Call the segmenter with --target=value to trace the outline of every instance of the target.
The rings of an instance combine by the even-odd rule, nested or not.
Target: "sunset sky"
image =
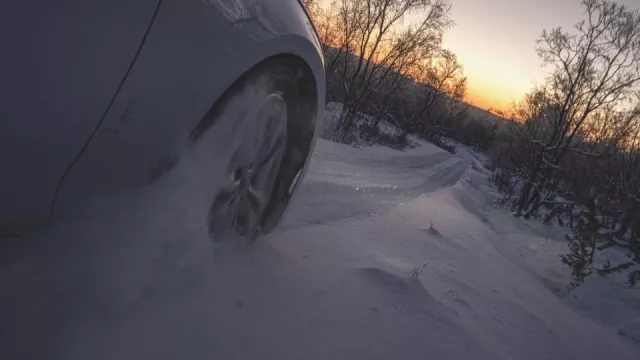
[[[453,6],[451,17],[456,23],[445,35],[444,46],[457,54],[464,67],[469,86],[468,100],[480,107],[502,109],[506,107],[514,100],[518,100],[531,88],[534,83],[543,79],[547,71],[542,65],[535,52],[536,41],[539,37],[543,29],[550,29],[560,25],[568,29],[582,18],[583,9],[579,0],[451,0]],[[640,0],[624,0],[618,1],[635,9],[640,8]]]

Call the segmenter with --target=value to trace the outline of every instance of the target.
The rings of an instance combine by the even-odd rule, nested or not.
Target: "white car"
[[[323,59],[320,43],[303,6],[296,0],[46,0],[6,2],[0,12],[2,55],[0,62],[2,100],[0,111],[0,237],[19,236],[44,227],[99,198],[147,186],[170,174],[185,152],[204,138],[224,145],[224,151],[212,155],[208,165],[228,181],[215,190],[207,220],[212,238],[229,230],[252,238],[269,231],[279,222],[304,171],[315,140],[315,125],[323,107],[325,90]],[[241,104],[240,109],[225,111],[232,103]]]

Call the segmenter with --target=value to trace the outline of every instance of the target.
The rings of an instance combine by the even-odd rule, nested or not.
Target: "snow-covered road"
[[[459,157],[454,156],[433,146],[423,146],[402,152],[382,147],[369,147],[355,148],[346,145],[320,140],[317,145],[307,176],[300,190],[300,195],[293,204],[286,219],[282,225],[281,230],[311,225],[322,224],[326,225],[336,221],[343,221],[361,216],[365,216],[391,208],[424,194],[452,185],[459,180],[470,162]]]
[[[250,249],[226,244],[213,244],[206,238],[206,227],[197,215],[206,204],[184,192],[150,191],[126,202],[127,206],[93,221],[95,213],[33,241],[7,246],[0,255],[0,359],[139,359],[464,359],[639,359],[640,349],[616,336],[615,332],[573,310],[546,287],[541,272],[526,261],[527,253],[504,235],[519,236],[486,206],[486,177],[469,166],[475,159],[462,149],[462,156],[453,156],[427,143],[404,152],[380,147],[357,148],[320,140],[307,176],[282,226]]]

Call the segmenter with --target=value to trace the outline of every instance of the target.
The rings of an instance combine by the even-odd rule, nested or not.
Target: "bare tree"
[[[557,175],[562,171],[563,161],[570,152],[588,156],[601,156],[602,153],[592,153],[579,148],[577,139],[589,124],[600,122],[603,127],[613,126],[621,117],[611,116],[613,111],[623,111],[631,106],[632,97],[640,81],[640,14],[615,3],[604,0],[583,0],[586,19],[576,24],[574,32],[570,33],[557,28],[549,32],[544,31],[539,42],[538,53],[544,63],[552,67],[552,73],[536,92],[541,109],[531,108],[533,114],[528,114],[526,120],[531,126],[526,127],[529,132],[526,140],[536,148],[531,165],[524,174],[526,183],[517,203],[517,214],[532,215],[545,201],[552,201],[563,184]]]
[[[463,101],[466,94],[466,78],[463,74],[463,68],[455,54],[448,50],[443,49],[435,59],[427,59],[417,66],[416,71],[416,76],[419,83],[426,85],[421,87],[415,114],[416,120],[418,120],[426,131],[430,127],[439,127],[443,126],[443,119],[448,119],[455,118],[454,113],[457,109],[460,109],[459,103]]]
[[[321,6],[315,0],[308,0],[307,5],[323,42],[327,77],[327,100],[343,102],[343,109],[333,131],[333,139],[341,141],[353,141],[355,133],[366,140],[378,137],[382,120],[387,120],[398,128],[399,143],[410,133],[418,133],[437,144],[443,145],[443,137],[469,137],[471,142],[486,147],[492,137],[480,134],[490,133],[495,124],[483,124],[479,121],[466,121],[468,107],[464,102],[467,82],[461,64],[452,52],[441,48],[442,34],[451,23],[448,17],[450,6],[447,0],[334,0]],[[416,14],[411,23],[405,24],[407,16],[412,13]],[[374,121],[361,122],[365,114]],[[453,146],[444,146],[448,151]]]
[[[438,49],[441,41],[442,33],[451,22],[447,16],[451,5],[445,0],[341,0],[339,7],[339,17],[345,34],[356,35],[351,41],[344,41],[345,54],[342,58],[344,62],[342,67],[343,95],[343,110],[336,131],[339,137],[351,131],[357,120],[357,114],[367,102],[373,90],[395,73],[403,73],[411,62],[415,58],[429,49]],[[406,16],[412,13],[418,13],[422,16],[418,22],[405,26],[401,26]]]
[[[634,285],[640,280],[640,132],[640,13],[606,0],[584,0],[585,17],[570,33],[558,28],[542,34],[537,51],[543,62],[551,67],[551,73],[540,86],[535,87],[513,110],[514,125],[512,130],[515,141],[502,145],[500,165],[504,170],[499,173],[516,174],[523,180],[523,187],[513,206],[517,216],[537,216],[543,208],[547,211],[544,218],[547,223],[557,216],[558,222],[564,222],[562,215],[568,216],[568,225],[572,228],[573,236],[568,236],[569,252],[562,256],[562,261],[571,268],[575,287],[593,273],[603,276],[627,270],[629,284]],[[612,246],[627,252],[628,260],[613,263],[602,252]]]

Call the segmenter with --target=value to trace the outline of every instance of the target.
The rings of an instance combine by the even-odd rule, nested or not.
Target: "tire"
[[[217,242],[237,235],[253,241],[259,236],[268,232],[280,221],[303,171],[313,141],[315,129],[315,103],[302,91],[305,87],[299,66],[294,63],[275,59],[260,64],[244,75],[224,93],[193,132],[190,139],[195,142],[212,132],[219,140],[225,142],[228,160],[223,177],[225,181],[212,199],[207,220],[210,237]]]

